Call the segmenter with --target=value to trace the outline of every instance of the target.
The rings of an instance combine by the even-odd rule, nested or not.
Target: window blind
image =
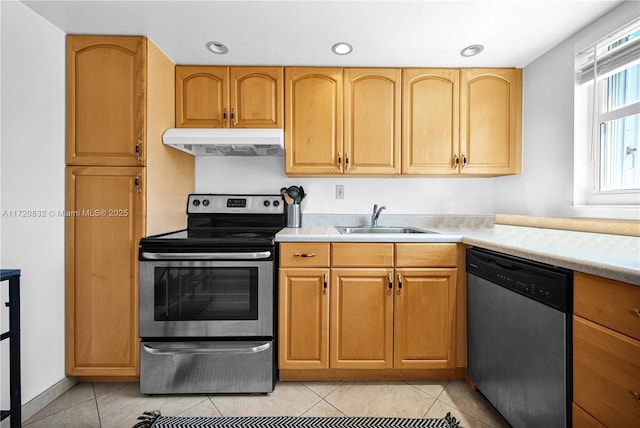
[[[585,58],[584,62],[577,67],[576,74],[576,82],[581,85],[592,81],[598,78],[603,78],[614,74],[622,69],[640,62],[640,22],[636,22],[629,26],[622,32],[624,37],[611,39],[607,41],[596,44],[578,54],[577,57]]]

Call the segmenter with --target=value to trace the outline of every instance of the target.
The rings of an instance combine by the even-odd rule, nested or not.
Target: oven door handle
[[[202,344],[194,343],[192,347],[182,346],[178,348],[160,344],[143,344],[143,347],[146,352],[156,355],[170,355],[193,354],[254,354],[266,351],[271,348],[271,343],[268,342],[263,344],[241,345],[243,344],[234,345],[225,343],[223,346],[217,347],[203,346]]]
[[[205,253],[201,252],[197,253],[184,253],[168,252],[164,253],[150,252],[142,252],[141,257],[148,260],[233,260],[250,259],[254,260],[261,259],[267,259],[271,257],[271,251],[262,251],[260,252],[243,252]]]

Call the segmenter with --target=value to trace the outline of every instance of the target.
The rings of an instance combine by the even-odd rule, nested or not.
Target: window
[[[587,129],[576,129],[576,154],[581,150],[587,153],[582,162],[576,164],[576,168],[585,168],[585,174],[576,173],[576,184],[582,188],[581,194],[576,194],[577,202],[592,205],[615,204],[636,205],[640,203],[640,23],[639,20],[576,55],[576,126]]]

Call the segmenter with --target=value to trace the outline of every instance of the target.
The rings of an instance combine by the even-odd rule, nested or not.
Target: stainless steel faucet
[[[375,227],[376,225],[377,227],[377,222],[382,210],[387,208],[385,207],[387,206],[382,206],[378,208],[378,204],[374,204],[373,208],[373,212],[371,218],[371,226]]]

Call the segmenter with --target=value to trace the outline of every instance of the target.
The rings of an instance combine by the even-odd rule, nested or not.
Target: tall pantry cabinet
[[[135,379],[139,374],[138,288],[137,244],[142,236],[183,228],[187,222],[184,211],[187,195],[194,190],[194,157],[162,145],[161,134],[175,125],[175,66],[148,38],[133,36],[67,36],[66,183],[66,374],[88,379]]]

